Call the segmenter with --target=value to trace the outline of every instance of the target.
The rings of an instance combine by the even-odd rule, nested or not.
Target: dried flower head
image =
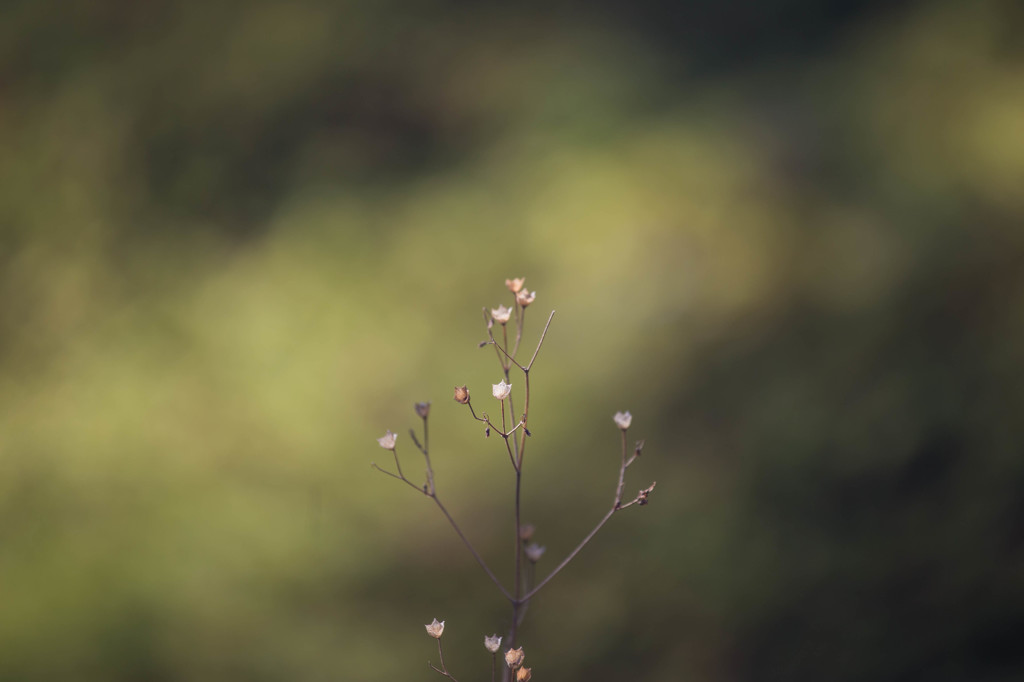
[[[516,293],[516,299],[518,304],[524,308],[531,304],[535,299],[537,291],[531,292],[525,289],[524,289]]]
[[[461,404],[468,404],[470,401],[470,394],[467,387],[465,385],[460,387],[456,386],[454,390],[454,400]]]
[[[387,450],[395,450],[397,435],[389,430],[387,430],[384,436],[377,439],[379,446]]]
[[[631,413],[628,411],[623,412],[617,412],[613,417],[614,422],[621,430],[625,430],[629,428],[631,423],[632,417]]]
[[[506,279],[505,282],[506,286],[511,292],[515,293],[519,293],[523,286],[525,282],[525,278],[516,278],[512,279]]]
[[[509,396],[511,389],[511,384],[507,384],[503,379],[499,384],[493,385],[492,392],[495,398],[499,400],[504,400]]]
[[[503,637],[495,635],[488,637],[485,636],[484,645],[487,650],[493,654],[499,650],[502,638]]]
[[[522,541],[529,541],[532,537],[535,531],[535,527],[531,524],[524,524],[520,526],[519,532],[519,536]]]
[[[516,682],[528,682],[532,679],[531,668],[521,667],[516,673]]]
[[[432,623],[425,625],[428,635],[436,639],[440,639],[444,629],[444,621],[439,622],[435,617]]]
[[[503,305],[499,305],[498,309],[492,309],[491,312],[493,320],[503,325],[509,321],[511,316],[512,310]]]
[[[417,402],[415,405],[415,410],[417,415],[422,418],[426,419],[428,417],[431,403],[429,402]]]
[[[524,660],[525,656],[522,646],[518,649],[508,649],[505,654],[506,665],[511,669],[515,669],[520,667]]]
[[[546,547],[537,545],[536,543],[531,543],[524,550],[527,557],[533,564],[540,560],[546,549]]]

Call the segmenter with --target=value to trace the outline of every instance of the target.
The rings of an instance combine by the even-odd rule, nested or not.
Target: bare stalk
[[[433,486],[433,479],[428,457],[427,467],[429,484],[420,487],[410,481],[402,472],[398,464],[397,449],[393,449],[398,474],[386,470],[373,463],[371,467],[391,477],[402,481],[419,492],[432,499],[472,555],[494,584],[508,600],[512,600],[513,596],[502,584],[463,532],[459,526],[440,500]]]
[[[456,678],[448,671],[444,662],[441,640],[438,636],[437,641],[439,657],[441,668],[438,668],[428,661],[428,664],[430,668],[455,682],[457,682]]]
[[[634,500],[625,505],[621,504],[626,469],[637,457],[636,452],[627,459],[626,436],[626,429],[621,429],[622,437],[622,458],[615,496],[611,507],[596,525],[560,564],[553,569],[543,580],[531,589],[520,599],[526,603],[534,596],[552,579],[573,560],[615,513],[635,504],[646,504],[647,496],[653,488],[653,484],[647,490],[642,490]]]

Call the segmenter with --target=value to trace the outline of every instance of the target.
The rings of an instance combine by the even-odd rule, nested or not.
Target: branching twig
[[[518,649],[518,659],[514,657],[518,630],[526,615],[531,599],[572,561],[591,541],[616,512],[635,505],[645,506],[655,484],[639,491],[635,498],[624,504],[622,500],[626,470],[641,454],[644,441],[638,441],[632,455],[627,456],[626,437],[632,417],[628,412],[615,414],[614,420],[621,432],[621,463],[612,506],[574,549],[537,584],[535,580],[535,566],[544,548],[526,545],[534,528],[522,525],[522,477],[527,437],[532,435],[528,427],[531,397],[531,372],[548,333],[555,311],[551,311],[528,363],[524,365],[516,359],[522,341],[526,309],[537,295],[523,288],[524,279],[505,280],[513,298],[512,308],[483,309],[488,339],[478,345],[493,345],[502,371],[502,384],[495,384],[493,393],[500,403],[501,428],[493,423],[486,412],[477,413],[471,403],[467,386],[455,387],[455,400],[467,406],[473,419],[486,425],[485,435],[489,436],[492,430],[502,437],[514,474],[514,515],[515,547],[512,590],[506,589],[468,539],[441,501],[437,493],[429,454],[428,423],[429,403],[417,403],[416,411],[423,420],[423,439],[422,444],[412,428],[409,432],[411,440],[424,457],[427,483],[417,486],[403,473],[395,446],[395,436],[390,431],[378,440],[381,446],[392,451],[396,471],[390,471],[373,464],[373,468],[410,486],[433,501],[485,573],[511,605],[512,613],[506,646],[510,648],[506,655],[507,669],[503,666],[502,678],[508,681],[522,664],[522,647]],[[513,366],[523,373],[523,412],[517,417],[511,387],[510,372]],[[453,681],[457,682],[444,663],[439,631],[430,632],[436,621],[427,631],[438,640],[439,668],[428,661],[429,668]],[[485,639],[485,645],[492,654],[492,682],[496,679],[497,651],[502,639],[494,636]],[[514,318],[515,336],[511,352],[508,325]],[[502,327],[500,343],[494,333],[495,322]],[[529,678],[529,667],[519,669],[525,679]]]

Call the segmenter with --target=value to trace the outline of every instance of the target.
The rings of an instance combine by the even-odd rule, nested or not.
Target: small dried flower
[[[491,312],[493,320],[503,325],[507,323],[511,316],[512,310],[503,305],[499,305],[498,309],[492,309]]]
[[[456,386],[454,390],[454,400],[461,404],[468,404],[470,401],[470,394],[467,387],[465,385],[460,387]]]
[[[505,282],[506,286],[511,292],[515,293],[519,293],[523,286],[525,282],[525,278],[516,278],[512,279],[506,279]]]
[[[519,532],[519,536],[522,541],[529,541],[532,537],[535,531],[535,527],[531,524],[525,524],[520,527]]]
[[[506,665],[511,669],[515,669],[520,667],[524,660],[525,656],[522,646],[518,649],[508,649],[505,654]]]
[[[531,292],[525,289],[517,292],[516,297],[517,303],[524,308],[531,304],[535,299],[537,291]]]
[[[628,411],[623,412],[617,412],[613,417],[614,422],[621,430],[625,430],[629,428],[631,423],[632,417],[631,413]]]
[[[485,636],[484,645],[487,650],[493,654],[499,650],[502,638],[503,637],[495,635],[488,637]]]
[[[384,436],[376,440],[382,448],[388,450],[395,450],[397,435],[389,430],[387,430]]]
[[[516,682],[529,682],[532,676],[531,672],[532,668],[521,667],[516,673]]]
[[[415,410],[418,416],[424,419],[428,418],[431,403],[427,402],[417,402],[415,405]]]
[[[546,549],[546,547],[537,545],[536,543],[531,543],[524,550],[527,557],[533,564],[540,560]]]
[[[511,389],[511,384],[507,384],[503,379],[499,384],[493,385],[492,392],[495,398],[499,400],[504,400],[509,396]]]
[[[425,626],[428,635],[436,639],[440,639],[444,629],[444,621],[439,622],[435,617],[432,623]]]
[[[645,444],[645,440],[637,440],[635,446],[634,452],[635,456],[639,457],[642,453],[643,448]]]

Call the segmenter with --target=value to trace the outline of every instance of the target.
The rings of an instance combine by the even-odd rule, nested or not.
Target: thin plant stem
[[[513,611],[511,629],[509,637],[509,646],[515,649],[519,618],[519,609],[524,604],[520,596],[522,592],[521,574],[522,542],[520,538],[521,528],[521,481],[522,473],[521,468],[517,467],[516,472],[515,501],[514,509],[515,513],[515,550],[514,573],[514,597],[512,601]]]
[[[556,311],[552,310],[546,323],[532,357],[525,369],[527,371],[532,368],[542,345],[544,341],[554,315]]]
[[[442,668],[438,668],[428,661],[428,664],[432,669],[450,679],[454,682],[457,682],[456,678],[448,671],[443,659],[443,653],[440,639],[438,636],[437,641],[439,656],[439,660]]]
[[[557,566],[539,583],[522,596],[521,600],[527,602],[534,596],[552,579],[572,561],[616,512],[640,502],[640,496],[626,505],[621,504],[626,469],[635,460],[635,456],[626,459],[626,430],[622,428],[622,458],[615,496],[611,507],[594,527],[561,563]]]
[[[419,492],[432,499],[467,548],[490,579],[506,598],[510,600],[514,599],[513,595],[505,588],[463,532],[457,523],[440,500],[433,486],[432,472],[429,462],[429,456],[426,456],[429,482],[429,486],[420,487],[410,481],[401,471],[398,466],[399,473],[395,474],[380,467],[375,463],[371,464],[373,468],[393,478],[400,480]],[[396,467],[398,462],[396,449],[392,451],[395,455]]]

